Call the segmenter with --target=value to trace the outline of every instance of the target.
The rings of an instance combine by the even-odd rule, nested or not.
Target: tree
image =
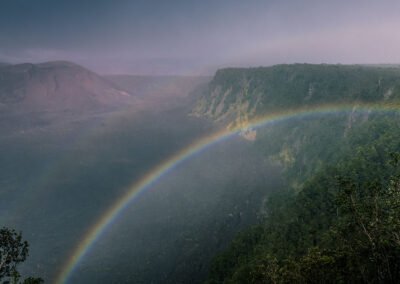
[[[20,275],[17,269],[18,265],[26,260],[29,250],[29,246],[28,242],[22,239],[22,234],[17,232],[13,229],[3,227],[0,231],[0,281],[5,284],[10,283],[19,283]],[[40,278],[36,278],[30,277],[26,279],[21,283],[28,284],[36,284],[43,283],[43,280]]]
[[[347,147],[333,165],[326,164],[305,181],[298,191],[289,189],[280,196],[275,193],[269,197],[266,203],[266,218],[257,237],[254,242],[249,243],[243,238],[236,238],[228,249],[215,259],[207,283],[397,283],[400,278],[400,140],[397,123],[389,128],[384,128],[387,123],[373,123],[365,132],[357,136],[350,136],[348,144],[352,152],[348,152]]]

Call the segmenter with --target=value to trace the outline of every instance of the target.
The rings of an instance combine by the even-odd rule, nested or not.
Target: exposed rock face
[[[247,68],[231,68],[219,70],[191,113],[197,116],[205,116],[217,121],[223,121],[236,127],[246,127],[247,121],[255,116],[292,108],[311,107],[323,104],[345,104],[356,105],[360,103],[391,103],[400,101],[400,68],[396,67],[365,66],[357,65],[328,65],[295,64],[291,65],[280,65],[269,67]]]
[[[400,116],[399,111],[381,112],[374,110],[381,109],[400,109],[400,66],[323,65],[293,64],[254,68],[231,68],[219,70],[192,110],[192,115],[206,117],[228,129],[241,130],[238,135],[253,142],[266,157],[280,164],[293,179],[292,186],[299,189],[306,178],[322,167],[324,162],[335,160],[337,148],[354,131],[369,120],[388,115],[392,118]],[[266,127],[255,127],[251,123],[263,117],[271,117],[275,114],[296,114],[296,110],[307,110],[311,113],[321,108],[329,110],[343,107],[344,112],[314,112],[315,115],[294,117]]]
[[[128,100],[132,95],[118,88],[113,84],[95,73],[75,64],[68,62],[58,61],[39,64],[32,64],[28,63],[13,65],[0,65],[0,104],[5,105],[22,106],[25,108],[30,108],[42,110],[63,110],[68,109],[79,110],[107,106],[113,106],[122,104]]]

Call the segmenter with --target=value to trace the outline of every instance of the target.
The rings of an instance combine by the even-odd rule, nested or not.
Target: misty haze
[[[147,1],[5,0],[0,3],[0,283],[50,283],[399,283],[400,276],[400,39],[398,35],[400,4],[396,1],[319,1],[315,0],[285,1],[264,0]]]

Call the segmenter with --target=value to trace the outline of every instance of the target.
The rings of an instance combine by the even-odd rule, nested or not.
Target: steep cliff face
[[[213,79],[193,110],[194,115],[208,117],[230,128],[237,127],[244,129],[241,134],[245,139],[253,141],[263,155],[281,164],[295,186],[300,185],[305,178],[326,163],[334,163],[336,153],[352,131],[367,121],[384,114],[359,110],[359,104],[389,104],[398,105],[400,101],[400,69],[395,67],[320,65],[296,64],[294,65],[280,65],[271,67],[242,69],[225,69],[218,71]],[[325,115],[318,115],[289,120],[271,127],[252,129],[249,122],[255,117],[288,110],[308,107],[312,109],[321,105],[336,105],[345,103],[351,110],[350,112]],[[398,113],[389,114],[398,117]]]
[[[350,66],[338,65],[323,65],[295,64],[293,65],[279,65],[270,67],[248,68],[232,68],[219,70],[209,85],[208,89],[199,100],[193,111],[193,115],[209,117],[217,121],[226,121],[239,126],[249,119],[255,116],[285,109],[304,107],[325,104],[331,104],[348,103],[353,104],[362,103],[391,102],[400,100],[400,69],[396,67],[378,67],[354,65]]]
[[[253,79],[246,75],[247,69],[224,69],[218,71],[206,90],[203,95],[198,101],[192,113],[197,116],[205,116],[213,119],[217,121],[225,121],[234,122],[238,124],[242,123],[256,114],[257,107],[260,107],[261,97],[261,93],[257,90],[249,90],[250,84],[254,84]]]

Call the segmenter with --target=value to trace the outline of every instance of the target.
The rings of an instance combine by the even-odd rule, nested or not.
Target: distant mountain
[[[173,97],[178,98],[186,97],[196,88],[201,85],[207,84],[211,79],[210,77],[202,76],[154,76],[132,75],[109,75],[104,77],[108,80],[114,83],[121,88],[122,88],[139,97],[145,98],[148,97],[169,98]]]
[[[194,115],[210,117],[215,120],[240,123],[242,121],[253,116],[283,109],[311,106],[320,104],[351,103],[391,102],[400,100],[400,69],[396,66],[329,65],[294,64],[292,65],[278,65],[270,67],[246,68],[231,68],[219,70],[197,103],[193,111]]]
[[[131,95],[107,80],[93,72],[73,63],[62,61],[56,61],[37,64],[28,63],[13,65],[0,65],[0,104],[3,106],[20,106],[41,110],[58,110],[67,109],[80,110],[90,108],[106,107],[120,105],[129,101]]]

